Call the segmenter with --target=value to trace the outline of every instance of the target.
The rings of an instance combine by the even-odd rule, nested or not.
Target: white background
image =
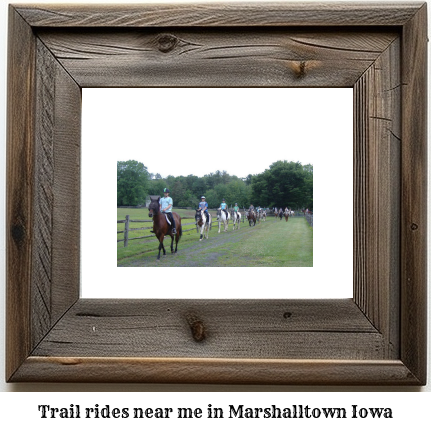
[[[83,89],[82,170],[82,298],[144,298],[149,297],[182,298],[352,298],[353,262],[353,90],[348,88],[334,89],[231,89],[202,88],[196,89]],[[313,235],[314,251],[312,268],[165,268],[162,273],[171,281],[155,292],[148,289],[148,284],[154,284],[161,273],[154,256],[154,268],[116,268],[117,245],[114,241],[116,224],[116,162],[130,159],[142,162],[151,173],[159,172],[164,178],[168,175],[199,175],[224,170],[239,177],[260,173],[278,160],[298,161],[303,165],[312,164],[314,168],[314,218]],[[171,119],[167,129],[164,117],[159,115],[165,105],[179,114]],[[205,279],[205,291],[190,280]],[[100,232],[112,233],[98,236],[94,229],[95,221]],[[148,219],[148,211],[142,210],[142,219]],[[184,127],[184,118],[194,119],[186,123],[189,127]],[[245,142],[251,150],[244,152]],[[192,151],[187,148],[207,149]],[[256,286],[245,290],[243,286]],[[218,235],[215,229],[211,235]]]
[[[160,385],[63,384],[6,384],[0,377],[0,422],[3,429],[14,426],[20,429],[31,428],[48,430],[61,428],[65,430],[92,429],[98,424],[103,424],[104,429],[116,429],[127,424],[127,429],[161,429],[160,423],[146,422],[134,424],[104,420],[103,422],[66,420],[56,421],[40,420],[36,405],[43,403],[59,406],[80,403],[87,405],[98,403],[102,406],[109,404],[113,406],[156,406],[162,403],[166,406],[173,405],[199,406],[241,403],[259,407],[273,403],[286,406],[301,403],[319,407],[330,406],[334,407],[355,404],[370,406],[389,406],[393,408],[396,415],[394,420],[385,421],[361,420],[324,421],[290,422],[244,420],[221,423],[224,429],[237,429],[245,425],[249,429],[258,429],[270,425],[272,429],[288,429],[293,424],[304,429],[315,429],[316,425],[325,430],[346,429],[346,425],[351,429],[372,429],[381,430],[384,425],[418,429],[426,429],[429,422],[429,412],[431,384],[423,388],[385,387],[322,387],[250,386],[216,386],[184,385],[180,386]],[[0,170],[2,177],[0,184],[4,184],[5,174],[6,50],[7,21],[7,2],[1,2],[0,9],[0,135]],[[0,233],[0,249],[1,276],[0,314],[4,316],[4,274],[5,262],[4,229]],[[0,321],[0,369],[4,369],[4,318]],[[197,420],[182,423],[174,422],[177,429],[202,429],[203,423]],[[0,187],[0,204],[3,210],[0,214],[2,227],[4,224],[4,209],[5,189]],[[206,429],[220,429],[220,423],[206,421],[204,425]],[[25,1],[15,0],[14,3],[28,3]],[[163,427],[170,426],[171,422],[163,424]],[[381,390],[393,392],[381,394]],[[173,391],[182,391],[180,396]],[[228,391],[219,395],[217,391]],[[252,391],[250,393],[233,391]],[[416,391],[428,393],[411,393]],[[54,3],[65,3],[59,0]]]

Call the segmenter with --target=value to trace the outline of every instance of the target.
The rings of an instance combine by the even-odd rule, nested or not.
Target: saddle
[[[171,225],[171,222],[169,217],[167,213],[163,214],[165,215],[166,220],[169,225]]]

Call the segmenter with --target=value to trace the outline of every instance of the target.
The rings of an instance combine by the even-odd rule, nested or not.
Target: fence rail
[[[154,221],[150,219],[146,220],[131,220],[127,214],[125,220],[117,220],[117,224],[125,224],[124,230],[117,230],[117,234],[124,233],[124,238],[120,239],[117,239],[117,243],[124,242],[124,247],[128,247],[128,242],[134,240],[156,237],[155,234],[153,234],[131,238],[129,238],[129,232],[134,231],[144,230],[148,230],[152,229],[152,226],[148,227],[132,228],[128,227],[130,223],[151,223]],[[184,226],[188,226],[195,225],[195,221],[191,223],[186,223],[180,225]],[[195,219],[192,217],[182,217],[181,220],[190,219]],[[188,229],[182,231],[187,232],[195,229],[196,228]]]
[[[313,226],[313,214],[305,214],[305,217],[308,223],[312,228]]]

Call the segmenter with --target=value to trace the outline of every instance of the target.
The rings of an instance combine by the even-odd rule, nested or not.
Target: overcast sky
[[[201,176],[219,170],[241,177],[262,172],[277,160],[299,161],[303,164],[313,164],[324,155],[336,149],[337,141],[348,142],[351,146],[352,136],[351,119],[352,89],[337,89],[225,88],[137,88],[131,89],[83,89],[83,141],[87,151],[106,156],[102,160],[126,161],[132,159],[144,163],[150,173],[159,173],[163,176],[194,175]],[[333,111],[334,102],[338,99],[339,110]]]

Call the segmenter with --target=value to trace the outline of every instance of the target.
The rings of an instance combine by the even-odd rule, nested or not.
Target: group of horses
[[[229,211],[218,209],[217,212],[218,229],[218,233],[222,232],[221,231],[221,227],[223,224],[224,232],[228,232],[228,225],[230,220],[234,221],[233,222],[233,230],[240,228],[241,218],[241,213],[233,210]],[[203,210],[197,208],[196,212],[195,217],[197,232],[200,233],[200,241],[205,238],[208,239],[208,233],[212,226],[212,216],[208,212],[208,218]]]
[[[284,216],[286,223],[288,220],[289,216],[294,216],[295,212],[291,210],[286,207],[284,211],[283,210],[282,208],[278,209],[276,206],[273,211],[274,211],[275,221],[279,218],[281,221]]]
[[[149,216],[153,221],[153,231],[159,241],[158,254],[157,259],[159,260],[162,249],[165,256],[166,252],[163,242],[165,236],[171,236],[171,246],[170,244],[171,253],[177,253],[178,243],[182,235],[181,217],[177,213],[173,212],[172,214],[175,220],[176,228],[176,234],[172,233],[172,226],[166,215],[160,211],[160,197],[155,198],[151,197],[149,207]],[[239,229],[242,216],[240,212],[236,212],[232,209],[230,212],[222,209],[217,209],[218,233],[221,233],[221,227],[223,224],[224,232],[228,231],[229,220],[233,220],[233,230]],[[208,239],[208,234],[212,224],[212,216],[208,212],[208,218],[203,210],[197,208],[195,216],[196,229],[200,236],[200,241],[205,238]],[[258,211],[252,210],[246,210],[245,216],[249,223],[249,226],[254,226],[262,221],[266,221],[267,214],[265,210]],[[288,222],[288,216],[295,214],[286,207],[285,211],[275,208],[274,215],[281,220],[283,215]],[[175,239],[175,249],[172,247]]]
[[[255,210],[250,210],[250,209],[245,211],[245,216],[249,222],[249,226],[254,226],[262,221],[266,221],[267,215],[266,210],[257,211]]]

